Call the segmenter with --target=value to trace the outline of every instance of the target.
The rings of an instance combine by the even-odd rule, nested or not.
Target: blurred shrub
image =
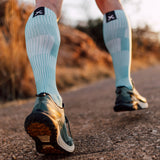
[[[83,27],[84,26],[77,26],[76,28],[80,30],[81,31],[85,32],[86,33],[93,38],[93,39],[100,48],[106,50],[106,49],[103,38],[103,33],[102,28],[103,24],[101,19],[97,19],[95,20],[89,20],[87,26]]]
[[[145,56],[149,54],[157,55],[156,56],[159,60],[160,56],[160,47],[159,34],[151,31],[151,29],[147,25],[143,28],[138,28],[133,30],[133,42],[132,46],[133,50],[133,56],[136,57],[141,56]]]
[[[27,9],[27,13],[24,7],[19,7],[17,1],[15,0],[9,0],[6,4],[6,2],[0,4],[0,8],[2,9],[0,15],[1,19],[0,34],[0,97],[4,99],[10,99],[8,100],[14,99],[18,97],[27,97],[35,93],[34,89],[30,83],[34,83],[33,79],[33,75],[27,73],[31,73],[31,69],[27,56],[25,49],[25,45],[24,32],[25,24],[32,8],[28,6]]]

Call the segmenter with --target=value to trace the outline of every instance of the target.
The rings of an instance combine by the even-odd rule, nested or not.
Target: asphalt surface
[[[21,104],[15,102],[5,107],[0,107],[0,160],[12,160],[16,159],[21,160],[59,160],[81,159],[88,160],[92,159],[107,160],[156,160],[160,160],[160,66],[152,67],[151,68],[139,71],[132,75],[137,89],[143,96],[147,97],[149,105],[149,109],[140,111],[116,113],[113,111],[113,107],[115,99],[115,94],[114,79],[106,79],[76,90],[62,94],[65,105],[65,109],[66,113],[69,118],[76,149],[74,153],[69,155],[47,155],[47,156],[37,153],[35,149],[34,142],[24,131],[23,124],[26,116],[31,112],[34,102],[34,100],[29,100],[25,103]]]

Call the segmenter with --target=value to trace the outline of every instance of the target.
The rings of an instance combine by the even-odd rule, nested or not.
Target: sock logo
[[[106,13],[106,21],[107,23],[116,19],[117,19],[116,15],[114,11],[113,11]]]
[[[44,7],[41,7],[37,8],[34,12],[33,17],[39,16],[40,15],[44,15],[45,13],[45,11]]]

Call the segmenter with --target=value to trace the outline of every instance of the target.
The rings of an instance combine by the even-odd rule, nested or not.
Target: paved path
[[[14,159],[23,160],[42,160],[81,159],[88,160],[92,159],[107,160],[143,160],[160,159],[160,66],[156,66],[148,69],[139,71],[133,74],[133,78],[136,86],[141,93],[148,98],[150,108],[146,110],[140,111],[120,113],[114,113],[112,107],[114,103],[115,96],[114,91],[114,81],[111,79],[106,79],[77,90],[69,92],[63,94],[63,98],[66,105],[66,113],[70,119],[70,123],[76,147],[76,149],[74,153],[70,155],[55,156],[51,155],[46,156],[36,153],[34,144],[31,138],[24,132],[23,123],[25,118],[30,112],[33,106],[34,100],[30,100],[22,105],[13,104],[4,108],[0,108],[0,160]]]

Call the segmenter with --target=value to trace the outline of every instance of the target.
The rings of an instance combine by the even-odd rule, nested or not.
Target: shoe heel
[[[46,154],[51,153],[57,154],[62,153],[64,153],[62,149],[58,146],[57,141],[57,130],[50,118],[46,115],[41,113],[42,112],[35,112],[37,113],[32,113],[26,118],[24,126],[26,131],[33,140],[35,140],[36,146],[37,151],[40,153]]]

